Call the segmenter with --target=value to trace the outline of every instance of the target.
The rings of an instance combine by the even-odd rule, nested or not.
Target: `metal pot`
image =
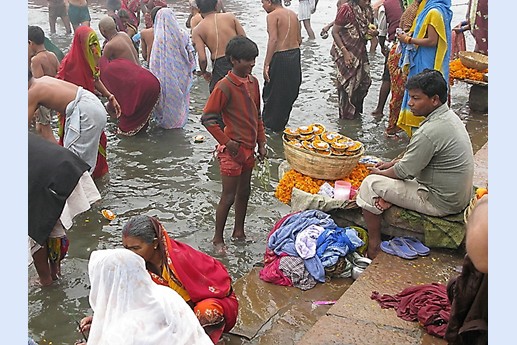
[[[364,257],[358,257],[353,260],[352,265],[353,263],[352,272],[352,277],[355,281],[359,276],[369,265],[372,261],[371,259]]]

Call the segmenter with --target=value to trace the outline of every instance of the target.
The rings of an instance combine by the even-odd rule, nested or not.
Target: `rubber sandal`
[[[430,253],[430,249],[417,239],[412,237],[400,237],[400,239],[406,243],[410,249],[411,249],[421,256],[426,256]]]
[[[400,238],[397,237],[392,239],[389,243],[389,244],[393,250],[396,254],[398,256],[405,259],[409,259],[409,260],[417,258],[418,256],[417,252],[413,250]]]
[[[397,253],[391,248],[390,243],[390,241],[382,241],[380,245],[381,250],[388,254],[395,255],[396,257]]]

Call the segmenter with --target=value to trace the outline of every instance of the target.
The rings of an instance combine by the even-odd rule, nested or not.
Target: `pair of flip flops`
[[[430,249],[417,239],[412,237],[396,237],[389,241],[385,241],[381,242],[380,249],[389,254],[398,256],[402,258],[411,260],[416,258],[419,256],[424,256],[429,255]]]

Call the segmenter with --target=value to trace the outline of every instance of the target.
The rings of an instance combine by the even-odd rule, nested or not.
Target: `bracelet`
[[[411,44],[411,41],[412,37],[410,36],[406,36],[405,42],[406,41],[405,43],[407,44]]]
[[[343,46],[339,49],[342,51],[345,50],[346,52],[346,48],[347,47]]]

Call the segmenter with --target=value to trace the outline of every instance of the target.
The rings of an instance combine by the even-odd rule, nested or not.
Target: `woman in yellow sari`
[[[397,36],[402,44],[402,53],[399,65],[402,68],[408,70],[408,79],[427,68],[437,70],[441,72],[448,83],[449,77],[449,65],[451,46],[451,23],[452,17],[451,4],[451,0],[422,0],[419,6],[417,14],[409,33],[402,33]],[[405,131],[410,137],[414,129],[418,128],[424,117],[414,116],[408,105],[409,97],[409,92],[405,90],[403,101],[397,125]]]

